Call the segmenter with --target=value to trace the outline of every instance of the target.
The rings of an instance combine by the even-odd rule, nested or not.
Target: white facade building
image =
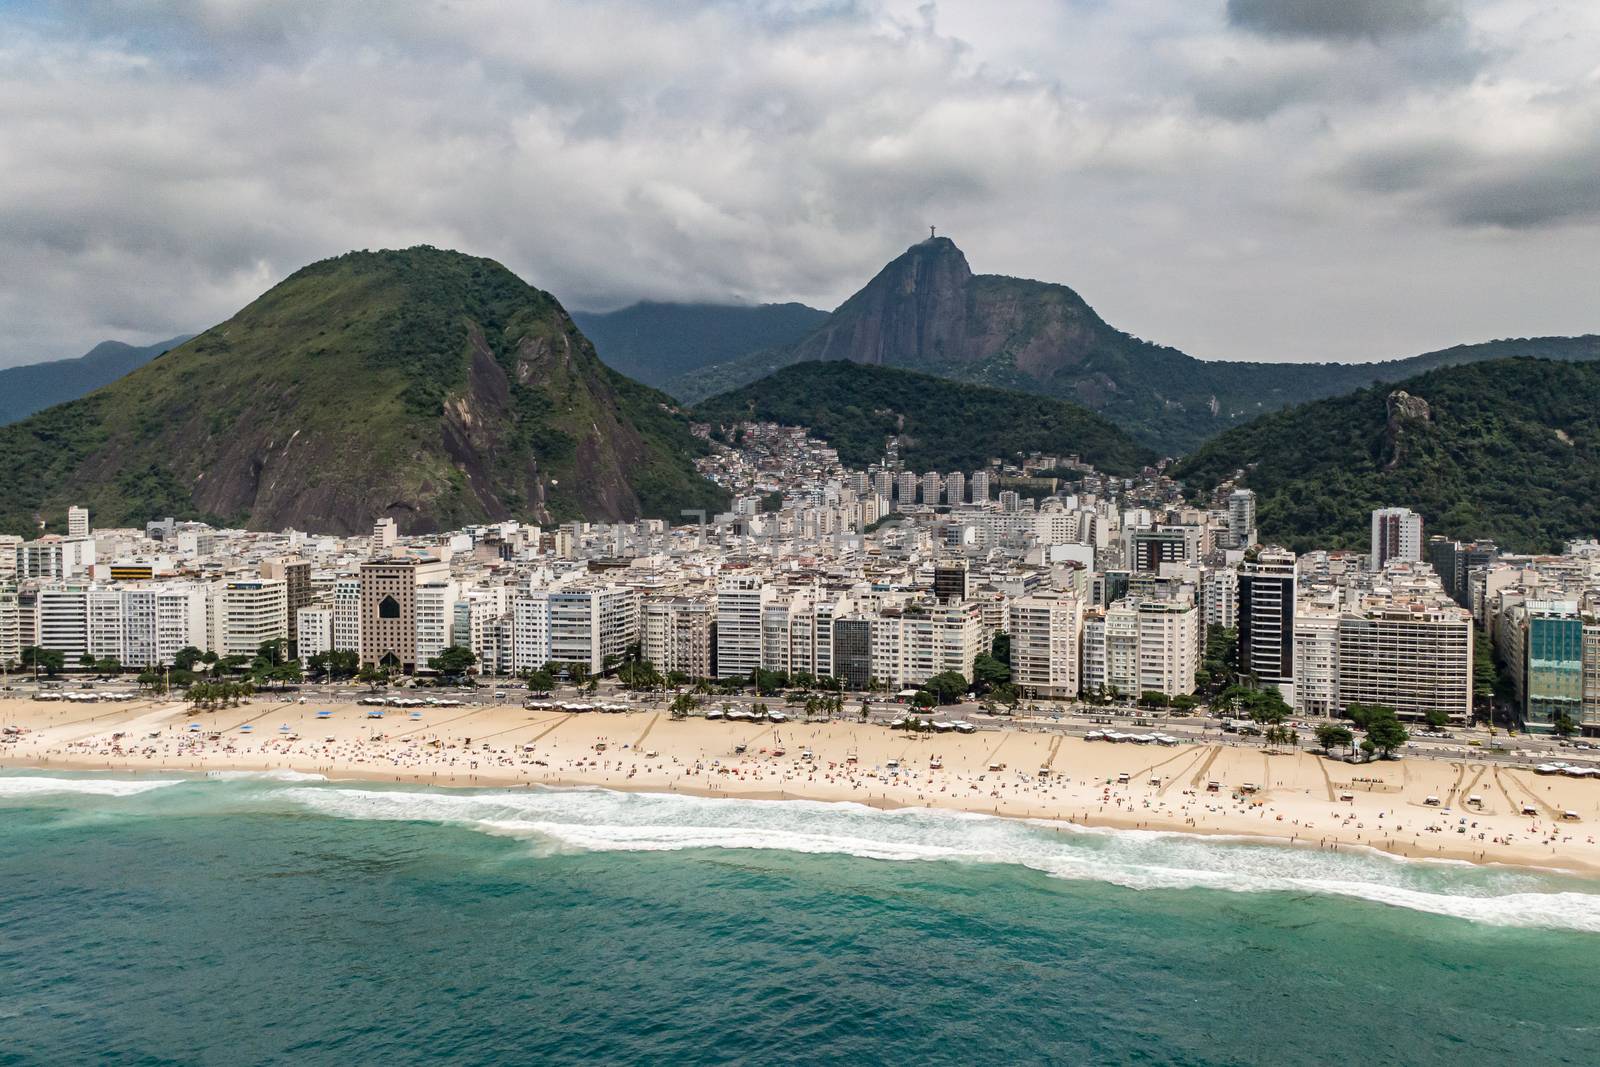
[[[1007,630],[1010,637],[1012,675],[1014,684],[1041,697],[1057,699],[1076,697],[1080,686],[1080,645],[1083,629],[1083,605],[1077,597],[1057,594],[1021,597],[1011,602]]]

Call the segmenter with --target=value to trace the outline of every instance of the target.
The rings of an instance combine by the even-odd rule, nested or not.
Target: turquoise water
[[[981,817],[586,791],[452,794],[268,779],[115,781],[30,775],[0,777],[0,1064],[129,1063],[1179,1063],[1183,1064],[1440,1063],[1594,1064],[1600,1057],[1600,885],[1574,879],[1149,835],[1075,833]]]

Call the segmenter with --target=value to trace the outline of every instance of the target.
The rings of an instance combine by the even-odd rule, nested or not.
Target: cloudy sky
[[[1600,4],[1590,0],[526,0],[0,0],[0,365],[77,355],[102,338],[148,341],[214,324],[302,263],[353,248],[431,243],[495,257],[574,308],[604,309],[642,298],[837,303],[933,224],[960,244],[975,269],[1069,283],[1119,327],[1207,358],[1375,360],[1491,337],[1600,332]]]

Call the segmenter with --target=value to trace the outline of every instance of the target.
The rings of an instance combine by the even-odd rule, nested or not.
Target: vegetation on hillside
[[[1261,537],[1302,550],[1314,547],[1365,548],[1369,542],[1371,509],[1406,505],[1424,516],[1425,532],[1464,538],[1491,538],[1509,549],[1553,551],[1566,539],[1600,534],[1600,364],[1514,359],[1443,368],[1394,385],[1377,386],[1270,415],[1218,437],[1172,471],[1193,489],[1209,489],[1245,469],[1241,484],[1256,490]],[[1422,400],[1427,409],[1397,396],[1397,392]]]
[[[844,362],[798,363],[741,389],[712,398],[695,409],[696,417],[721,424],[745,420],[768,421],[805,427],[837,449],[844,464],[861,469],[882,458],[886,438],[897,433],[901,438],[900,457],[913,470],[972,470],[995,457],[1012,458],[1019,453],[1076,454],[1099,469],[1113,474],[1132,474],[1156,458],[1105,419],[1077,405],[1052,398],[960,384],[929,375],[891,368]]]
[[[139,524],[168,514],[269,528],[294,525],[341,533],[364,528],[378,515],[395,515],[405,531],[436,529],[496,518],[562,519],[676,515],[683,507],[720,507],[724,494],[696,474],[691,461],[707,449],[669,398],[607,369],[555,300],[492,261],[430,248],[352,253],[305,267],[225,322],[88,396],[0,429],[0,456],[9,477],[0,481],[0,529],[21,534],[59,523],[69,502],[87,504],[101,525]]]

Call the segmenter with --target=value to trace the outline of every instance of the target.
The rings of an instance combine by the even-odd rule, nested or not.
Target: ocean
[[[1600,883],[1573,877],[1144,833],[1096,832],[947,813],[578,790],[460,792],[333,783],[296,775],[211,778],[0,775],[0,1064],[560,1064],[1310,1064],[1600,1063]]]

